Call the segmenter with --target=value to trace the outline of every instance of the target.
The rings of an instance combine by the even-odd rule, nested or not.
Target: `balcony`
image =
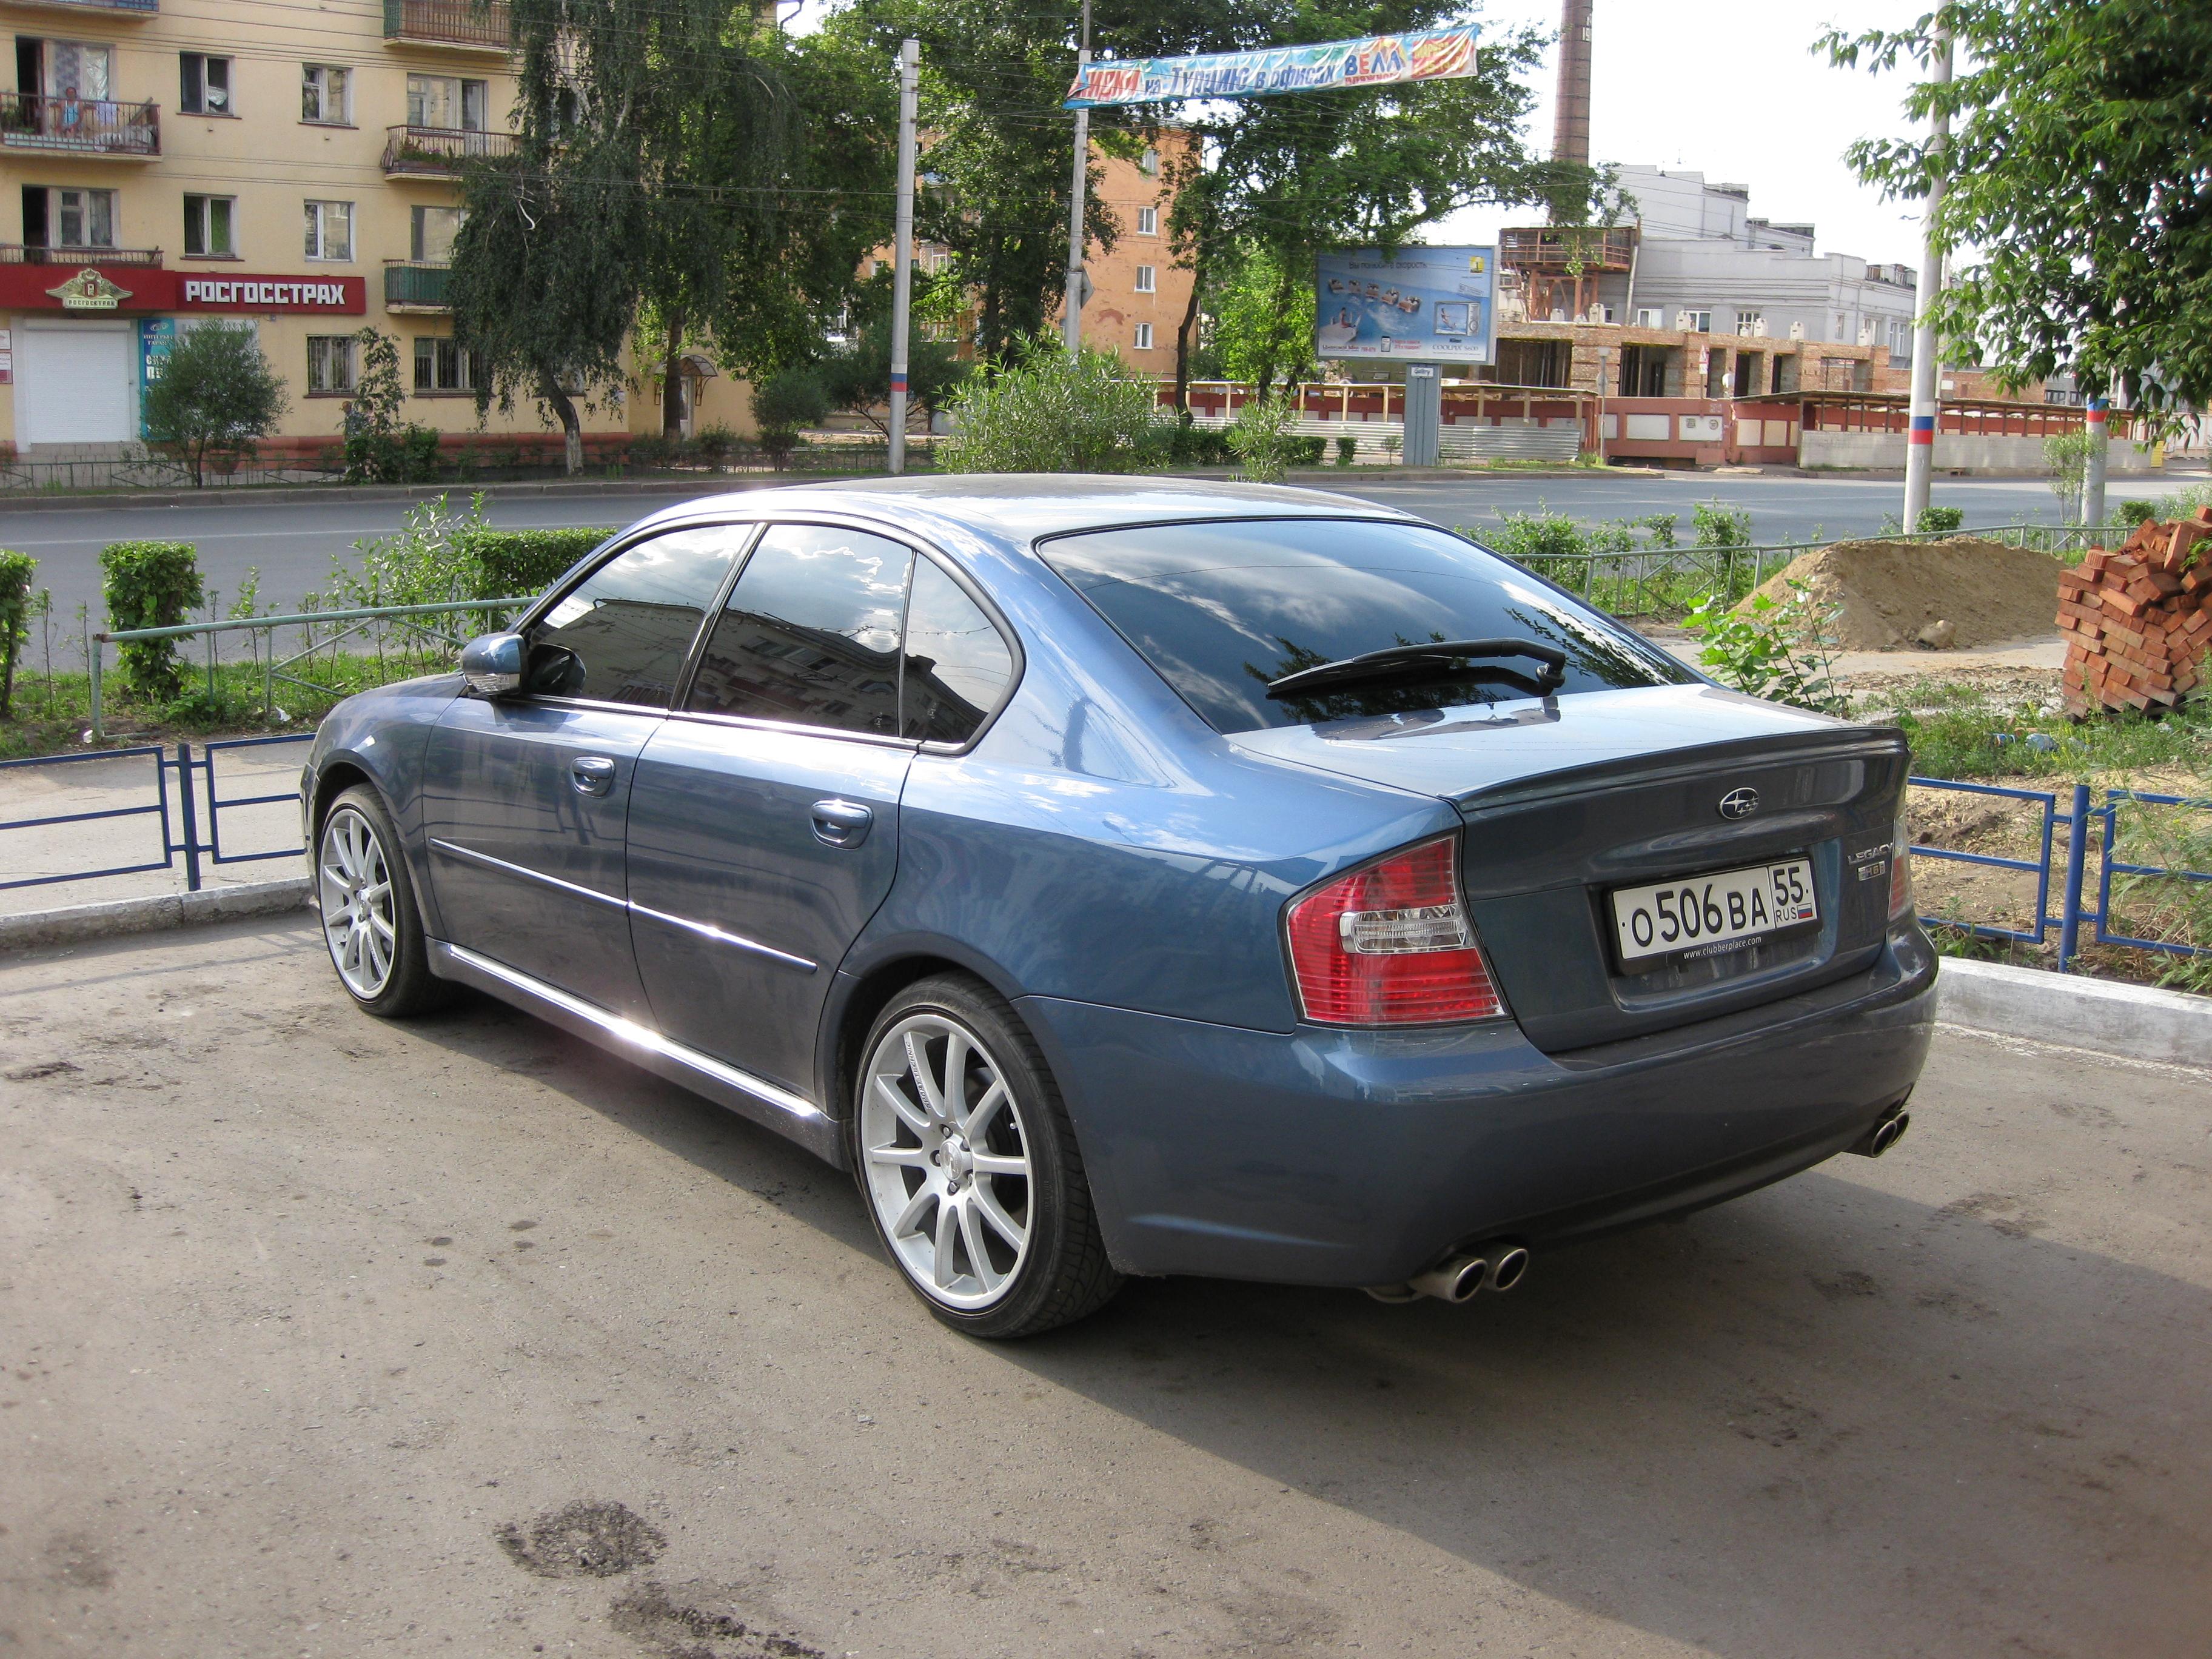
[[[131,161],[153,159],[161,154],[157,105],[15,93],[0,94],[0,148]]]
[[[48,265],[72,270],[91,265],[161,267],[164,262],[162,249],[128,248],[83,246],[50,246],[0,243],[0,264]]]
[[[384,173],[389,178],[459,178],[467,162],[507,157],[514,152],[515,137],[511,133],[397,125],[387,129],[387,143],[382,163]]]
[[[450,311],[447,290],[451,267],[447,263],[409,260],[386,260],[384,270],[385,303],[388,312],[408,313],[433,313]]]
[[[511,40],[510,9],[504,0],[384,0],[385,35],[387,44],[476,52],[507,52]]]
[[[59,12],[91,13],[142,18],[157,15],[159,12],[158,0],[10,0],[11,3],[24,9]]]

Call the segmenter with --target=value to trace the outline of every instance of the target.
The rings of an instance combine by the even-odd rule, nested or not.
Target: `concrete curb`
[[[2082,976],[1947,957],[1940,969],[1938,1018],[1947,1024],[2128,1058],[2198,1067],[2212,1066],[2212,998]]]
[[[310,905],[309,881],[303,877],[98,902],[0,917],[0,951],[26,950],[299,910]]]

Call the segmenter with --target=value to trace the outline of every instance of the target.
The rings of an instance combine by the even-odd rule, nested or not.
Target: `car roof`
[[[978,473],[876,478],[786,487],[701,498],[666,510],[667,518],[734,510],[749,516],[796,509],[838,510],[893,520],[919,516],[953,524],[994,540],[1028,544],[1048,536],[1162,521],[1272,516],[1384,518],[1423,522],[1394,508],[1327,491],[1224,481],[1110,475]]]

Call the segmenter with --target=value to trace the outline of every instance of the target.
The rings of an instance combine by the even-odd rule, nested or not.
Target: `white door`
[[[128,325],[18,325],[14,394],[19,444],[118,444],[136,441],[134,331]]]

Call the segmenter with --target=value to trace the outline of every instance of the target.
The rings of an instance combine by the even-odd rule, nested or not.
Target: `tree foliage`
[[[343,407],[345,479],[349,483],[407,483],[434,474],[440,439],[437,431],[405,421],[406,394],[396,338],[367,325],[354,337],[360,356],[356,389]]]
[[[1847,155],[1862,178],[1895,197],[1923,199],[1940,166],[1948,186],[1937,218],[1941,242],[1972,257],[1942,297],[1938,321],[1961,359],[1973,353],[2025,384],[2069,369],[2087,394],[2122,393],[2135,405],[2162,416],[2212,401],[2212,6],[2163,0],[1954,0],[1901,30],[1829,34],[1820,44],[1835,63],[1883,72],[1929,61],[1938,21],[1948,22],[1957,44],[1959,71],[1948,87],[1922,82],[1904,100],[1907,117],[1923,127],[1938,108],[1952,118],[1948,153],[1939,160],[1918,137],[1861,141]]]
[[[1278,372],[1286,387],[1315,374],[1316,302],[1311,267],[1286,266],[1269,247],[1252,240],[1231,244],[1214,256],[1220,273],[1211,286],[1210,305],[1214,324],[1213,344],[1222,374],[1255,386],[1261,400],[1268,398]]]
[[[247,456],[283,416],[288,400],[283,384],[266,361],[252,328],[218,323],[192,328],[179,334],[163,362],[161,375],[146,386],[141,413],[149,441],[179,454],[189,468],[195,487],[204,486],[206,464],[212,456]]]
[[[459,343],[484,355],[489,371],[478,408],[527,398],[557,420],[568,437],[572,470],[580,460],[580,402],[624,394],[623,351],[645,320],[673,359],[691,339],[705,340],[732,371],[749,374],[809,352],[847,300],[860,258],[889,229],[890,64],[857,61],[834,40],[790,40],[773,26],[773,14],[718,0],[513,0],[519,130],[513,155],[472,163],[464,180],[468,217],[455,243],[450,290]]]
[[[887,417],[876,411],[885,404],[890,382],[890,332],[888,321],[865,327],[855,337],[823,359],[817,370],[831,408],[859,416],[888,437]],[[908,357],[909,405],[931,419],[945,407],[970,370],[950,343],[915,335],[909,337]]]

